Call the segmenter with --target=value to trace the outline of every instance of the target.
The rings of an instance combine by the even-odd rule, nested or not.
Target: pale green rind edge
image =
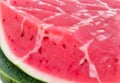
[[[53,75],[47,73],[36,69],[29,65],[23,61],[21,61],[21,59],[17,57],[16,56],[11,50],[6,39],[6,37],[3,29],[4,29],[2,25],[2,21],[0,21],[0,43],[1,49],[2,49],[4,53],[7,58],[7,60],[8,60],[13,64],[16,66],[17,66],[18,69],[22,69],[20,70],[22,71],[26,74],[34,78],[35,79],[42,80],[43,81],[44,79],[45,83],[47,81],[49,83],[57,83],[55,82],[60,83],[75,83],[75,82],[67,80],[63,78],[57,77]],[[9,4],[5,3],[4,4],[9,7]],[[12,8],[16,13],[18,11]],[[35,82],[38,83],[40,82]],[[23,15],[22,17],[24,17]],[[0,20],[2,20],[1,18]],[[31,83],[30,81],[29,83]]]
[[[23,72],[10,62],[5,56],[1,50],[0,48],[0,75],[1,79],[3,82],[4,83],[46,83],[44,82],[43,82],[34,78],[31,77]]]
[[[11,79],[5,75],[4,74],[4,73],[0,71],[0,78],[2,82],[3,83],[19,83]]]

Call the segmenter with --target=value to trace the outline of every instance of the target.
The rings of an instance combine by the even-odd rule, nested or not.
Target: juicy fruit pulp
[[[52,0],[54,1],[46,0],[23,0],[25,1],[17,0],[1,0],[1,15],[2,27],[0,28],[1,42],[1,46],[8,59],[12,61],[13,63],[17,65],[24,71],[30,75],[38,79],[44,80],[51,83],[61,83],[63,82],[68,83],[72,82],[73,83],[81,83],[79,82],[86,83],[105,83],[109,82],[113,83],[118,83],[120,78],[120,68],[119,64],[120,56],[119,57],[120,51],[120,38],[119,34],[120,30],[119,25],[120,21],[118,18],[120,17],[119,10],[119,6],[117,10],[114,6],[109,5],[111,4],[104,0],[90,0],[90,2],[86,2],[83,0]]]

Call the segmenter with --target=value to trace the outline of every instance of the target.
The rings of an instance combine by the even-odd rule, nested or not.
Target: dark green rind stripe
[[[0,75],[1,75],[1,79],[2,79],[4,83],[48,83],[46,82],[41,81],[29,76],[29,75],[26,74],[14,65],[7,59],[1,50],[0,48],[0,70],[1,74]]]
[[[16,83],[14,80],[10,79],[6,76],[0,72],[0,77],[2,81],[2,83]]]

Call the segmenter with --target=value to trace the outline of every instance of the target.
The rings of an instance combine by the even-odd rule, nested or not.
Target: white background
[[[0,83],[3,83],[1,81],[0,79]]]

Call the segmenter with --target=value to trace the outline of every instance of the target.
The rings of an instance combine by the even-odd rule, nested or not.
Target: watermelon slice
[[[46,83],[43,81],[41,81],[33,78],[29,76],[23,72],[14,65],[9,61],[8,60],[5,56],[1,50],[0,48],[0,78],[2,79],[3,83]]]
[[[115,6],[111,5],[111,3],[106,0],[88,0],[90,1],[82,0],[22,0],[24,1],[18,0],[0,0],[1,8],[0,6],[1,14],[0,35],[1,35],[0,40],[0,44],[3,51],[8,59],[14,64],[27,74],[37,79],[42,80],[49,83],[119,83],[120,81],[120,42],[120,34],[119,36],[120,30],[120,12],[119,5]],[[119,1],[112,0],[114,3],[114,5],[120,3]]]

